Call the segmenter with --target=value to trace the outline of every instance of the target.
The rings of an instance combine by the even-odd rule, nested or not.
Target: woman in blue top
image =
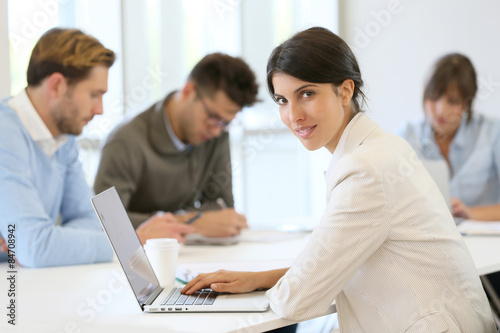
[[[454,216],[477,220],[500,220],[500,121],[473,112],[472,107],[477,90],[476,72],[471,62],[466,56],[457,53],[447,55],[438,60],[424,90],[423,102],[425,111],[425,120],[406,125],[400,134],[411,144],[421,159],[440,160],[446,160],[450,173],[450,192],[452,196],[452,208]]]

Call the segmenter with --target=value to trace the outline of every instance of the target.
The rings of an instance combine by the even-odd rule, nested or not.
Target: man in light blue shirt
[[[112,251],[92,208],[89,199],[92,193],[85,181],[84,175],[78,159],[78,149],[75,135],[79,135],[86,124],[97,114],[102,114],[102,96],[107,90],[108,71],[115,59],[114,53],[94,38],[75,29],[52,29],[43,35],[32,52],[27,74],[28,87],[17,95],[0,103],[0,185],[0,232],[3,239],[3,250],[7,247],[21,265],[28,267],[39,267],[102,262],[112,260]]]
[[[112,250],[90,203],[92,193],[85,180],[81,165],[78,159],[78,148],[75,136],[81,134],[83,127],[95,116],[103,113],[102,98],[107,89],[108,70],[115,61],[115,54],[94,38],[76,29],[66,29],[54,28],[45,33],[34,47],[27,71],[28,87],[15,96],[0,102],[0,212],[0,251],[4,251],[2,260],[16,258],[21,265],[29,267],[39,267],[103,262],[112,260]],[[142,244],[149,238],[174,237],[182,239],[184,234],[192,231],[189,226],[179,225],[171,213],[149,219],[136,229]]]
[[[25,267],[38,267],[92,263],[112,260],[113,253],[107,239],[96,217],[89,200],[92,194],[86,183],[78,157],[78,149],[75,136],[80,134],[84,126],[97,114],[102,114],[102,97],[107,89],[108,71],[115,59],[115,55],[94,38],[75,29],[51,29],[42,36],[33,49],[27,73],[28,87],[17,95],[0,103],[0,185],[0,231],[4,261],[7,254]]]

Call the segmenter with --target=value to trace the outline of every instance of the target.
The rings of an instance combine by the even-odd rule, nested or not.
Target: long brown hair
[[[456,86],[459,92],[465,106],[465,111],[467,115],[467,122],[469,122],[472,116],[472,106],[477,90],[477,83],[476,72],[472,63],[469,58],[464,55],[457,53],[453,53],[444,56],[437,61],[429,78],[424,88],[423,101],[430,100],[435,101],[442,97],[446,92],[450,86]]]

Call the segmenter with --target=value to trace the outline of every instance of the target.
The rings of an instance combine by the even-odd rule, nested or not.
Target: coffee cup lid
[[[173,238],[154,238],[152,239],[147,239],[146,243],[145,245],[149,247],[175,247],[179,245],[177,239]]]

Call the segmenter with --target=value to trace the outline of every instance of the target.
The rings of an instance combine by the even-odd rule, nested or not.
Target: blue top
[[[480,114],[473,114],[471,121],[467,124],[466,117],[463,117],[461,124],[450,145],[449,158],[451,166],[450,175],[450,193],[452,197],[457,197],[469,206],[499,204],[500,198],[500,120],[488,118]],[[426,120],[421,120],[404,125],[397,133],[407,140],[421,159],[445,160],[436,142],[430,122]]]
[[[40,267],[90,263],[110,261],[113,255],[112,250],[92,207],[90,201],[92,193],[85,181],[84,174],[78,159],[78,147],[74,136],[69,135],[67,140],[50,158],[31,137],[15,111],[2,101],[0,105],[0,236],[8,240],[9,225],[15,225],[15,255],[20,264],[27,267]],[[59,219],[61,225],[56,225]]]

